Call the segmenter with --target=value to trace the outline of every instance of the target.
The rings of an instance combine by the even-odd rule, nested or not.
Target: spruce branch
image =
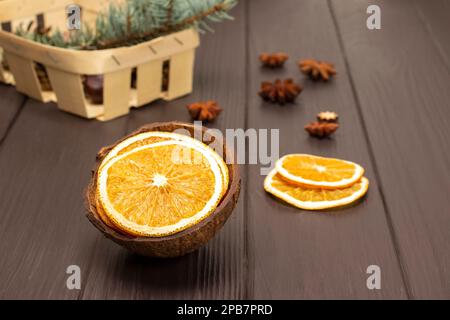
[[[172,23],[173,8],[174,4],[173,0],[169,0],[169,4],[167,9],[167,13],[166,24],[167,28],[171,28],[170,27]]]
[[[193,27],[200,31],[204,30],[213,31],[205,21],[217,22],[233,18],[226,13],[236,4],[237,0],[129,0],[124,3],[118,4],[111,3],[108,10],[98,13],[95,25],[95,30],[84,24],[81,29],[68,32],[62,32],[57,29],[52,33],[50,28],[33,28],[33,22],[26,26],[20,25],[15,30],[16,35],[45,44],[59,47],[84,50],[104,49],[137,44],[173,32]]]
[[[141,33],[130,34],[125,37],[114,39],[107,41],[99,41],[97,44],[97,48],[100,49],[119,47],[123,46],[130,42],[140,39],[145,39],[144,41],[148,40],[159,35],[164,34],[175,31],[181,30],[185,28],[202,22],[205,18],[210,17],[221,12],[225,12],[229,10],[228,3],[232,1],[224,1],[221,3],[215,4],[214,6],[204,11],[197,14],[198,15],[191,16],[174,25],[166,25],[162,27],[151,30],[147,32]],[[205,23],[202,27],[209,28]]]

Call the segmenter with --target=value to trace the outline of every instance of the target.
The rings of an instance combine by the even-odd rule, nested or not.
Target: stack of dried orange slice
[[[363,177],[364,169],[358,164],[348,161],[305,154],[291,154],[283,157],[277,161],[275,168],[269,173],[264,182],[264,187],[266,191],[296,207],[308,210],[318,210],[337,207],[349,204],[360,198],[367,192],[369,183],[368,179]]]
[[[99,166],[96,181],[96,204],[98,215],[105,224],[123,233],[135,236],[154,237],[160,237],[176,233],[191,227],[207,217],[214,211],[227,191],[229,180],[228,169],[222,157],[212,149],[203,143],[190,137],[184,135],[168,132],[150,131],[137,134],[119,143],[109,151]]]

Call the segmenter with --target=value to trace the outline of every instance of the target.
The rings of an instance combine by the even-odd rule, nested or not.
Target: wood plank
[[[29,100],[13,126],[2,146],[0,154],[0,251],[4,257],[0,261],[0,298],[61,299],[76,298],[81,294],[81,290],[68,290],[66,286],[66,268],[70,265],[78,265],[81,269],[82,286],[84,287],[93,249],[98,238],[98,233],[84,216],[83,191],[90,177],[90,171],[94,165],[96,152],[103,145],[109,143],[125,134],[126,118],[106,123],[82,119],[58,110],[54,103],[42,104],[33,100]]]
[[[263,191],[263,179],[258,166],[250,166],[247,191],[248,193],[249,237],[251,296],[258,299],[284,298],[288,299],[309,298],[357,298],[361,299],[406,298],[407,294],[386,218],[378,183],[351,87],[330,11],[326,1],[310,0],[299,1],[293,0],[278,1],[276,5],[271,0],[261,0],[249,2],[249,58],[250,62],[249,87],[249,110],[248,127],[253,128],[280,128],[280,155],[299,152],[342,158],[358,162],[366,168],[371,184],[368,196],[358,204],[349,208],[317,213],[302,211],[280,202]],[[295,105],[278,106],[263,102],[257,94],[261,81],[291,77],[304,84],[305,89]],[[309,137],[302,127],[308,122],[314,120],[316,113],[326,109],[334,110],[340,114],[341,127],[333,139],[317,140]],[[314,58],[335,62],[338,72],[336,79],[329,83],[314,83],[305,79],[299,72],[296,63],[299,58]],[[290,58],[282,70],[267,70],[260,67],[258,55],[262,52],[286,51]],[[366,270],[369,265],[379,265],[382,271],[382,290],[369,290],[366,286]]]
[[[245,253],[244,206],[245,202],[242,193],[238,206],[224,227],[208,245],[198,251],[184,257],[172,259],[155,259],[141,258],[130,254],[110,241],[102,238],[98,241],[83,298],[87,299],[110,298],[143,299],[200,299],[241,298],[245,297],[246,258]],[[217,100],[224,110],[216,122],[209,124],[211,128],[225,129],[244,126],[245,100],[245,28],[244,5],[240,4],[232,11],[235,21],[214,25],[215,33],[202,36],[201,45],[197,51],[193,93],[187,97],[169,102],[157,101],[148,106],[133,110],[127,116],[129,132],[144,124],[152,122],[177,120],[191,122],[190,117],[185,107],[188,103],[210,99]]]
[[[125,115],[129,113],[129,106],[131,87],[130,89],[131,77],[131,68],[129,68],[105,74],[104,77],[104,113],[100,119],[107,121],[116,118],[116,117]]]
[[[9,68],[14,76],[16,90],[36,99],[42,101],[43,97],[41,86],[37,76],[34,62],[10,52],[5,52],[5,57],[8,63]]]
[[[161,92],[163,60],[156,60],[140,65],[137,69],[137,105],[142,105],[145,103],[151,102],[159,97]]]
[[[413,298],[450,298],[450,232],[450,200],[448,193],[450,186],[448,175],[450,168],[450,121],[450,110],[447,105],[450,100],[450,79],[448,65],[419,13],[410,1],[353,1],[333,1],[333,7],[341,33],[350,69],[379,173],[380,182],[387,205],[389,215],[399,248],[400,256],[409,284]],[[379,4],[382,11],[382,29],[370,32],[364,26],[366,7],[370,4]],[[448,29],[439,31],[441,35],[448,34]]]
[[[84,89],[81,76],[76,74],[65,72],[48,66],[47,70],[49,79],[53,90],[52,94],[56,95],[56,99],[58,103],[58,108],[61,110],[72,113],[79,116],[87,118],[93,118],[102,114],[104,109],[102,106],[91,106],[85,97]]]
[[[450,68],[450,42],[449,40],[450,20],[449,16],[450,12],[450,2],[445,0],[432,0],[426,1],[414,0],[414,7],[418,10],[418,14],[435,46],[436,46],[446,64],[447,68]]]
[[[4,139],[8,129],[11,125],[25,101],[26,97],[16,91],[14,87],[0,84],[0,143]]]

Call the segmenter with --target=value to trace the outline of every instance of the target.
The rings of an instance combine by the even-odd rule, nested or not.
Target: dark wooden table
[[[170,103],[158,102],[132,111],[129,115],[107,123],[84,120],[57,110],[55,104],[42,104],[17,93],[13,87],[0,86],[0,298],[46,298],[83,299],[102,298],[149,299],[284,298],[346,298],[391,299],[450,298],[450,37],[450,2],[446,0],[396,0],[390,1],[330,0],[242,1],[233,11],[236,21],[213,26],[217,32],[203,36],[197,56],[193,94]],[[314,213],[298,210],[275,200],[263,191],[259,165],[242,166],[244,186],[237,209],[220,233],[205,247],[183,258],[160,260],[134,256],[102,236],[85,218],[82,193],[88,181],[97,150],[145,123],[168,120],[190,121],[185,105],[191,101],[216,99],[225,110],[217,121],[209,126],[220,128],[280,128],[280,154],[300,152],[339,157],[362,163],[372,184],[368,196],[357,206],[330,212]],[[257,95],[261,81],[289,77],[304,83],[305,89],[295,104],[282,107],[265,103]],[[329,84],[307,82],[296,69],[296,59],[310,57],[331,61],[337,65],[338,76]],[[302,127],[324,108],[340,113],[341,127],[333,139],[319,141],[308,137]],[[261,69],[257,56],[263,51],[286,51],[291,57],[284,69],[273,71]],[[369,4],[379,4],[382,10],[382,30],[371,31],[366,28],[366,9]],[[68,290],[66,268],[72,264],[81,266],[82,290]],[[378,265],[381,269],[381,290],[369,290],[366,285],[368,265]]]

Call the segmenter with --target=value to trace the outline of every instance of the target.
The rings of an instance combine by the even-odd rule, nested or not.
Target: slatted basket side
[[[13,84],[14,84],[14,79],[9,69],[9,67],[6,61],[4,52],[3,48],[0,47],[0,83]],[[11,23],[1,23],[0,21],[0,31],[2,30],[6,32],[10,32],[11,30]],[[0,6],[2,1],[4,0],[0,0]]]
[[[5,59],[4,58],[4,53],[2,48],[0,48],[0,82],[8,84],[14,84],[14,80],[12,75],[10,71],[9,73],[9,67],[7,64]]]
[[[32,21],[36,26],[43,25],[44,21],[44,15],[42,12],[42,8],[47,8],[46,15],[48,15],[48,21],[52,21],[52,27],[61,29],[65,27],[65,22],[66,18],[65,11],[65,7],[74,1],[66,0],[42,0],[38,1],[28,0],[0,0],[0,31],[7,32],[12,32],[20,25],[26,26]],[[7,61],[6,57],[7,53],[0,47],[0,82],[8,84],[16,84],[11,70],[10,65]]]
[[[7,62],[0,70],[0,80],[6,82],[15,84],[18,91],[43,102],[56,101],[60,109],[86,118],[95,118],[106,121],[128,113],[131,107],[138,107],[160,98],[170,100],[192,92],[192,84],[195,49],[199,43],[197,31],[188,29],[133,46],[113,49],[90,51],[80,51],[57,48],[43,45],[18,37],[9,32],[0,31],[0,45],[4,50],[3,55]],[[33,11],[38,23],[49,25],[62,25],[64,19],[66,0],[43,0],[57,3],[56,7],[51,7],[45,12]],[[86,96],[84,82],[88,76],[101,77],[103,84],[102,103],[94,103]],[[96,7],[91,4],[84,12],[94,15]],[[13,18],[7,22],[11,25],[17,23]],[[105,7],[106,0],[97,5]],[[87,1],[79,0],[80,4]],[[13,0],[23,2],[28,0]],[[10,3],[11,0],[2,0]],[[22,14],[19,19],[24,19]],[[2,4],[0,0],[0,12]]]

